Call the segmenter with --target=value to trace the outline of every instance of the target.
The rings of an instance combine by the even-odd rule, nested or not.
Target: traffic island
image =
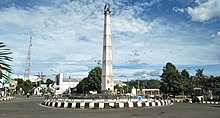
[[[207,104],[220,104],[220,102],[212,101],[204,101],[200,103]]]
[[[1,101],[3,101],[15,99],[15,97],[9,96],[5,97],[1,97],[0,100]]]
[[[216,104],[216,105],[220,104],[220,102],[218,101],[195,101],[197,102],[190,100],[172,100],[172,102],[181,103],[195,103],[208,104]]]
[[[83,109],[102,109],[119,108],[138,108],[147,107],[162,106],[171,105],[173,104],[170,100],[166,100],[148,101],[125,101],[107,102],[98,102],[95,100],[88,100],[79,102],[75,101],[62,100],[64,101],[60,100],[47,99],[47,100],[40,104],[42,105],[51,107],[62,108]]]

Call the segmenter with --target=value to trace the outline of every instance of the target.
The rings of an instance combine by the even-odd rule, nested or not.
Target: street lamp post
[[[128,77],[127,80],[127,94],[128,92],[128,88],[129,84],[128,81]]]
[[[95,60],[95,61],[99,67],[101,64],[101,60]]]

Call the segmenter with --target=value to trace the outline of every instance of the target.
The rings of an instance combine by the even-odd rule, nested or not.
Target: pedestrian
[[[28,99],[30,95],[30,94],[28,91],[27,96]]]

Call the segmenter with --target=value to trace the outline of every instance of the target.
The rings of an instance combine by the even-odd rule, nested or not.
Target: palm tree
[[[6,61],[12,61],[12,57],[8,56],[13,53],[9,51],[11,50],[9,49],[7,49],[5,44],[2,42],[0,42],[0,74],[3,78],[7,78],[7,75],[3,74],[2,71],[2,70],[11,72],[11,68],[10,65],[5,62]]]

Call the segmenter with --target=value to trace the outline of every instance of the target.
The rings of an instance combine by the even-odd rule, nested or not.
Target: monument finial
[[[105,12],[109,11],[110,13],[110,4],[108,3],[106,3],[104,9]]]

